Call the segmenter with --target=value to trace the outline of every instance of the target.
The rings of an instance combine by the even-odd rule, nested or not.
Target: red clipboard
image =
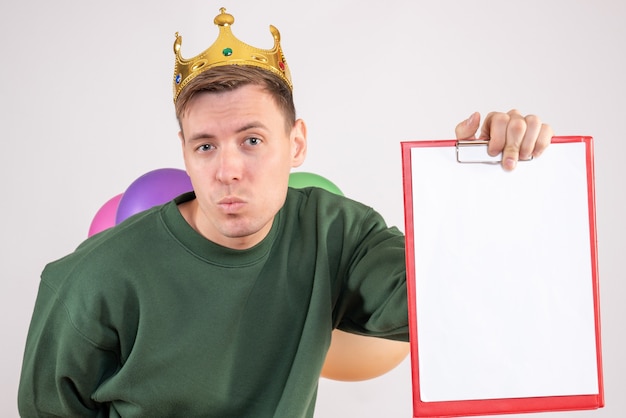
[[[593,409],[604,407],[595,215],[593,141],[590,136],[553,137],[551,145],[540,158],[519,163],[513,172],[504,171],[497,160],[487,155],[485,142],[447,140],[402,142],[406,239],[406,254],[414,418],[467,416]]]

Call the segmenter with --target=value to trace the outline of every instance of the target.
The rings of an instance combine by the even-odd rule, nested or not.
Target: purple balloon
[[[143,175],[134,181],[123,194],[118,206],[116,217],[116,225],[120,223],[129,217],[157,205],[163,204],[186,192],[192,191],[193,189],[190,178],[184,170],[169,168],[164,168],[151,171]]]

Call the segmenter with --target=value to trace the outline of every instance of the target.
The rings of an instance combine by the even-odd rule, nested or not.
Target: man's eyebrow
[[[207,139],[212,139],[216,137],[212,134],[200,132],[198,133],[193,135],[188,138],[189,141],[195,141]]]
[[[246,124],[239,128],[236,132],[239,133],[243,132],[247,130],[259,128],[264,129],[266,129],[265,125],[259,121],[253,121]]]

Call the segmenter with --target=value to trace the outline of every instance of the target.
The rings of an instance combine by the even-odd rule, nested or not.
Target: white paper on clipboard
[[[413,367],[419,367],[419,402],[437,402],[591,395],[600,394],[597,312],[593,286],[594,264],[589,248],[594,244],[590,235],[590,196],[587,166],[586,142],[561,142],[552,144],[540,159],[519,163],[514,171],[506,172],[497,164],[460,164],[452,146],[415,146],[410,149],[411,205],[412,230],[406,232],[411,242],[414,274],[414,306],[417,352]]]

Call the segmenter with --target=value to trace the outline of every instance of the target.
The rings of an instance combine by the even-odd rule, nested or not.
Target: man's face
[[[191,179],[196,195],[196,199],[180,206],[181,213],[194,228],[211,241],[230,248],[242,249],[254,246],[264,238],[271,228],[275,214],[284,205],[291,168],[299,166],[303,162],[306,152],[306,129],[304,123],[299,119],[287,133],[285,119],[271,95],[257,85],[247,85],[230,92],[198,94],[189,104],[181,120],[182,131],[180,135],[186,169]]]

